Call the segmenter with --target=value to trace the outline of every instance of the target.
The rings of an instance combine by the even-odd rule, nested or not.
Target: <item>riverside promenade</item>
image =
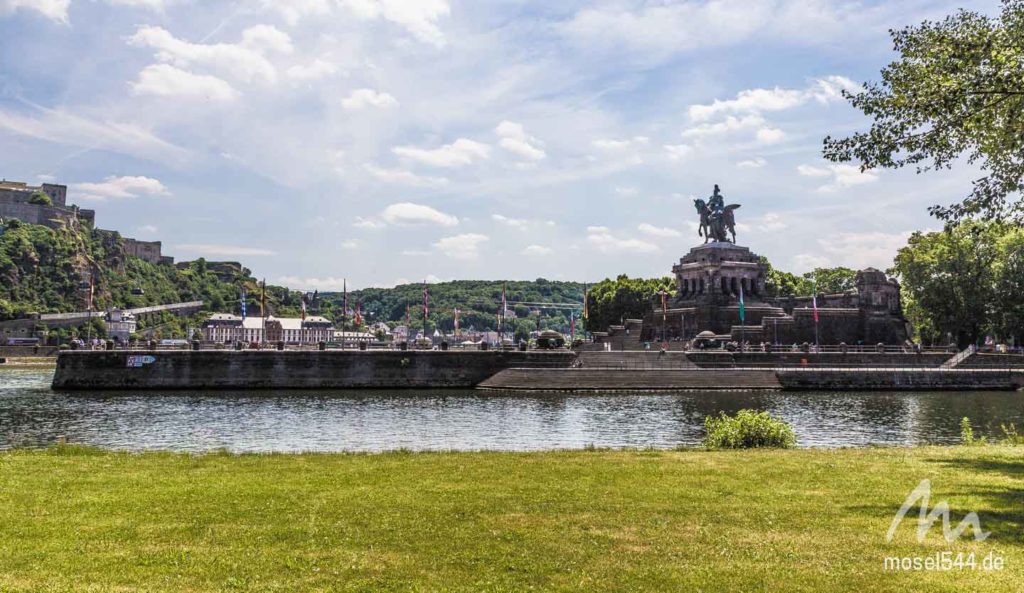
[[[58,358],[52,386],[57,390],[287,389],[390,389],[473,388],[502,391],[582,391],[831,390],[1016,390],[1024,387],[1024,356],[974,354],[950,364],[953,354],[936,355],[889,353],[829,354],[668,352],[577,353],[569,350],[489,351],[169,351],[124,350],[62,352]]]

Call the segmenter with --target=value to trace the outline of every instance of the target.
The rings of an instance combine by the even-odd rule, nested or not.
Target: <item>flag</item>
[[[582,318],[585,320],[589,319],[588,293],[588,288],[586,282],[584,285],[584,292],[583,303]]]
[[[745,309],[744,294],[743,285],[741,281],[739,289],[739,316],[741,325],[745,324]]]
[[[306,302],[304,294],[301,298],[301,317],[302,321],[306,321],[307,311],[307,307]]]
[[[424,320],[426,320],[428,316],[429,312],[429,294],[428,287],[426,281],[424,281],[423,288],[423,310]]]
[[[343,278],[343,313],[342,311],[343,322],[347,320],[348,310],[347,280]]]
[[[247,297],[246,292],[244,288],[243,288],[240,299],[240,307],[241,315],[243,322],[247,316],[247,303],[246,305]]]
[[[816,274],[815,276],[813,292],[812,300],[813,314],[813,319],[815,323],[819,323],[819,316],[816,298],[817,293]]]
[[[410,311],[410,307],[408,303],[407,303],[405,320],[406,324],[407,332],[409,331],[411,326]]]
[[[354,317],[354,323],[356,327],[361,326],[363,322],[361,314],[361,302],[357,301]]]
[[[570,346],[574,342],[575,330],[575,315],[574,311],[570,311]]]
[[[507,310],[506,290],[506,286],[503,282],[501,309],[501,314],[503,318],[506,316]]]
[[[260,303],[261,311],[261,318],[266,318],[266,284],[264,278],[261,283],[261,299]]]
[[[663,316],[667,316],[667,292],[663,290],[660,293],[661,301],[663,312]],[[741,304],[742,302],[742,295],[741,297]],[[741,296],[742,294],[742,288],[741,290]]]
[[[454,335],[459,337],[460,333],[460,310],[456,307],[454,310]]]

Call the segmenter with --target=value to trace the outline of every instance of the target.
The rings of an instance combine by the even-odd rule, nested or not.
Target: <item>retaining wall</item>
[[[914,354],[892,353],[826,353],[776,352],[770,353],[752,352],[736,353],[718,351],[714,352],[690,352],[686,355],[696,366],[704,368],[739,367],[762,367],[771,368],[791,366],[805,366],[834,368],[851,367],[893,367],[902,368],[911,367],[936,368],[953,356],[953,353],[928,353]]]
[[[879,390],[1009,390],[1020,387],[1014,383],[1013,374],[1007,371],[985,370],[968,371],[958,370],[910,370],[904,369],[882,370],[877,369],[841,370],[814,370],[776,369],[776,375],[783,388],[789,390],[840,390],[844,391]]]
[[[92,352],[64,351],[58,357],[52,388],[97,390],[116,389],[259,389],[322,388],[464,388],[473,387],[502,370],[515,367],[537,368],[568,367],[576,355],[570,351],[490,352],[390,351],[383,352],[337,351],[110,351]]]

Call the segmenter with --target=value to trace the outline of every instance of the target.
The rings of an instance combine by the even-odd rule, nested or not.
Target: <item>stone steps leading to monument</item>
[[[773,371],[748,370],[723,372],[719,371],[657,369],[653,370],[623,370],[575,368],[571,369],[506,369],[481,383],[477,388],[495,390],[576,391],[633,391],[738,390],[755,389],[774,390],[781,389],[782,385]]]
[[[642,369],[652,368],[663,369],[693,369],[698,368],[689,358],[685,352],[670,352],[663,354],[657,351],[633,350],[616,352],[581,352],[577,359],[582,368]]]

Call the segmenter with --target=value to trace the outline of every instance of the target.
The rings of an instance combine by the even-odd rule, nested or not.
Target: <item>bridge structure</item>
[[[50,327],[58,327],[79,325],[92,319],[106,317],[106,311],[82,311],[77,312],[40,314],[38,321]],[[137,317],[141,317],[163,312],[170,312],[178,315],[192,313],[201,310],[203,306],[203,301],[182,302],[125,309],[121,311]]]

